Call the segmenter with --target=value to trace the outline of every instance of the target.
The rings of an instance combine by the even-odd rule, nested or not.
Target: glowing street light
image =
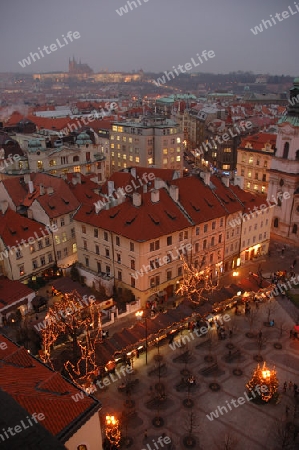
[[[147,319],[148,318],[144,317],[145,325],[145,334],[146,332],[145,339],[145,348],[146,362],[146,366],[148,363],[148,341],[147,343],[148,335],[147,323]],[[144,311],[140,310],[142,311],[137,311],[135,314],[138,320],[141,320],[143,316]]]
[[[121,433],[119,429],[119,421],[112,415],[107,415],[106,418],[106,436],[110,444],[116,446],[118,449],[121,438]]]

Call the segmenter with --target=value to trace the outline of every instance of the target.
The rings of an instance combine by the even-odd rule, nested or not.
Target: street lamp
[[[146,366],[148,363],[148,345],[147,341],[148,337],[147,320],[146,316],[145,318],[144,316],[145,326],[145,331],[146,335],[145,336],[145,346],[146,362]],[[135,314],[135,315],[139,321],[140,320],[143,316],[143,312],[145,311],[137,311]]]

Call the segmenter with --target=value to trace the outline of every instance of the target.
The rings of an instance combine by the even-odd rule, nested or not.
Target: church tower
[[[275,155],[272,159],[271,166],[269,172],[269,181],[268,200],[278,202],[274,209],[273,220],[271,231],[276,234],[290,239],[299,243],[299,232],[298,228],[299,220],[299,78],[295,78],[293,86],[290,90],[290,96],[289,105],[285,114],[278,122],[278,132],[276,144],[277,149]]]

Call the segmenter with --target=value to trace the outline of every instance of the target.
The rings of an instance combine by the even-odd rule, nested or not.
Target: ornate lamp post
[[[147,343],[148,335],[147,323],[147,319],[148,318],[144,317],[145,327],[145,346],[146,364],[147,366],[148,362],[148,341]],[[135,314],[135,315],[139,321],[140,320],[143,316],[143,312],[145,311],[137,311]]]

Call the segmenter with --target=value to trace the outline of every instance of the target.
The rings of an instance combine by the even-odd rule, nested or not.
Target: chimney
[[[54,193],[54,191],[53,186],[52,188],[51,186],[47,188],[47,194],[50,195]]]
[[[81,173],[77,172],[76,174],[77,180],[78,183],[81,184]]]
[[[200,176],[203,180],[205,184],[205,185],[209,186],[210,184],[210,174],[211,176],[210,172],[202,172],[201,171]]]
[[[32,181],[30,180],[28,183],[28,187],[30,195],[32,192],[33,194],[34,188],[34,186]]]
[[[160,189],[164,187],[166,187],[165,182],[160,178],[156,177],[154,180],[154,189]]]
[[[147,184],[144,184],[143,187],[143,193],[147,193],[148,189]]]
[[[24,182],[28,184],[31,178],[30,179],[30,174],[25,174],[24,177]]]
[[[152,203],[158,203],[159,201],[159,190],[155,190],[157,189],[151,191],[151,199]]]
[[[8,201],[4,200],[5,201],[1,201],[0,204],[1,210],[3,215],[5,214],[8,208]]]
[[[131,174],[134,179],[136,179],[136,167],[132,167],[134,168],[131,168]]]
[[[244,177],[242,176],[235,176],[234,181],[234,185],[238,185],[241,189],[244,189]]]
[[[45,194],[45,189],[43,184],[40,184],[40,194],[41,196]]]
[[[73,176],[72,179],[72,184],[74,185],[78,184],[78,180],[77,177]]]
[[[171,185],[169,190],[170,196],[173,200],[177,203],[179,199],[179,190],[178,186],[175,185]]]
[[[220,178],[222,179],[221,180],[224,185],[229,188],[229,183],[230,185],[229,181],[229,177],[225,176]]]
[[[114,181],[108,181],[108,196],[112,196],[114,191]]]
[[[136,207],[140,207],[142,203],[142,201],[141,194],[137,192],[133,192],[133,205]]]

